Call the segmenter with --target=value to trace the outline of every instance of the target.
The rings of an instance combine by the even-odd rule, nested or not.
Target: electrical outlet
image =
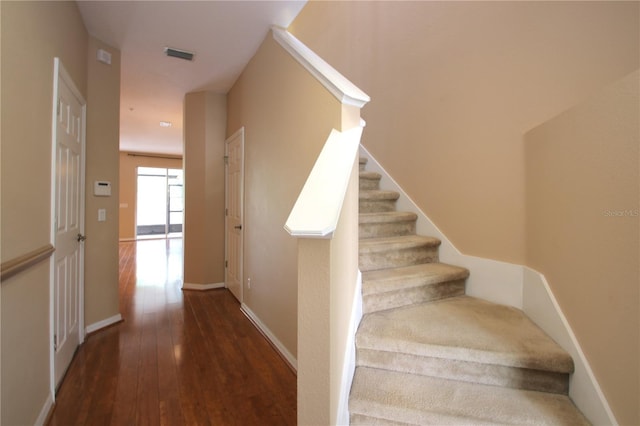
[[[248,289],[251,289],[251,278],[249,278],[247,279]]]

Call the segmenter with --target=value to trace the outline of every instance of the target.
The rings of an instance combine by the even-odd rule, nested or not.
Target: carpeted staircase
[[[359,262],[362,273],[363,317],[356,335],[357,364],[349,401],[350,420],[352,425],[501,424],[551,424],[580,425],[589,423],[568,397],[569,377],[574,367],[571,357],[518,309],[492,303],[465,295],[465,281],[469,274],[466,269],[438,262],[439,239],[416,235],[416,214],[394,211],[398,192],[379,190],[380,174],[365,171],[366,159],[360,159],[360,237]]]

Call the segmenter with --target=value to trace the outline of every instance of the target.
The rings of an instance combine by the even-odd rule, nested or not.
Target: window
[[[162,168],[138,167],[137,178],[137,197],[136,230],[137,236],[177,236],[182,234],[184,201],[183,186],[183,170]]]

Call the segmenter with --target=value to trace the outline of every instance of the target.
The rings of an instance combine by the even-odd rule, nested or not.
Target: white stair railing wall
[[[287,232],[298,239],[298,274],[297,411],[297,424],[348,424],[348,400],[355,363],[354,336],[361,314],[360,275],[358,268],[358,152],[364,124],[359,111],[371,98],[288,32],[280,28],[272,28],[273,38],[340,102],[340,123],[337,129],[328,129],[329,136],[284,226]]]

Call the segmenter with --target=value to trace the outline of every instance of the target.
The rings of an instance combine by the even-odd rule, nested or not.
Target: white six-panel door
[[[55,133],[53,171],[54,188],[52,194],[54,254],[52,304],[53,322],[53,375],[54,387],[58,385],[71,361],[76,349],[83,339],[82,307],[84,232],[84,193],[85,103],[60,63],[56,60],[57,86],[54,90],[55,101],[54,128]]]
[[[225,285],[239,301],[243,303],[242,267],[243,261],[242,257],[243,253],[243,182],[244,166],[243,159],[244,137],[244,127],[226,140],[226,157],[227,161],[226,172],[226,262]]]

